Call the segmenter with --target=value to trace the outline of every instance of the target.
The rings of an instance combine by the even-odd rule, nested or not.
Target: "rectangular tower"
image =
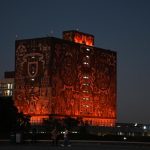
[[[47,38],[23,40],[16,41],[16,73],[15,82],[16,82],[14,98],[19,111],[21,111],[32,116],[32,120],[40,119],[48,117],[48,115],[52,115],[58,118],[68,117],[81,118],[86,122],[92,125],[114,126],[116,121],[116,64],[116,52],[94,47],[94,36],[76,31],[65,31],[63,35],[64,39],[52,38]],[[76,35],[83,40],[76,40]]]

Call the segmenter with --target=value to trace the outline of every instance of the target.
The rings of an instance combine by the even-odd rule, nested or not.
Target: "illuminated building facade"
[[[26,114],[30,114],[32,122],[44,119],[51,115],[60,118],[67,117],[82,118],[84,122],[86,122],[92,125],[105,126],[114,126],[116,121],[116,58],[116,52],[94,47],[94,36],[76,31],[65,31],[63,34],[63,39],[54,38],[54,37],[39,38],[23,40],[16,40],[16,52],[15,75],[15,85],[14,98],[17,108]]]

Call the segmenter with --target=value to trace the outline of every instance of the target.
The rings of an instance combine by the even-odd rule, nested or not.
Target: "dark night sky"
[[[16,35],[18,39],[41,37],[50,36],[52,35],[59,38],[62,38],[62,31],[66,30],[79,29],[79,31],[92,34],[95,36],[95,46],[107,49],[115,50],[118,54],[118,72],[117,76],[118,88],[117,108],[118,114],[118,122],[127,122],[150,123],[150,87],[149,89],[150,81],[150,64],[149,60],[150,54],[150,0],[74,0],[4,0],[0,0],[0,78],[2,80],[4,71],[14,70],[15,45]]]

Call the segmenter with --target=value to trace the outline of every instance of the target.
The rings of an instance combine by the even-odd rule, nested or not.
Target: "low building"
[[[14,71],[10,71],[12,72],[5,72],[4,75],[4,79],[0,80],[0,96],[12,96],[13,95],[14,85],[14,73],[15,75]]]

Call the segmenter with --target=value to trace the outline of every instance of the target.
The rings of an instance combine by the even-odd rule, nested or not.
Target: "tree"
[[[63,121],[65,126],[70,130],[78,126],[79,124],[79,120],[71,117],[66,117],[68,118],[64,118]]]
[[[44,120],[44,125],[46,125],[48,131],[49,129],[50,131],[54,129],[55,127],[59,130],[62,130],[62,126],[63,128],[62,124],[62,120],[60,119],[58,119],[54,117],[50,116],[48,119]]]
[[[15,130],[18,131],[28,131],[30,128],[30,116],[28,115],[24,115],[23,112],[18,113],[16,115],[16,119]]]
[[[13,128],[16,123],[16,116],[17,112],[18,112],[16,107],[13,105],[13,101],[12,101],[11,97],[0,97],[0,132],[10,132],[12,128]]]
[[[0,97],[0,131],[1,135],[9,135],[11,131],[22,130],[26,129],[30,124],[30,117],[23,114],[24,113],[19,113],[18,110],[14,104],[13,99],[12,101],[12,97]]]

